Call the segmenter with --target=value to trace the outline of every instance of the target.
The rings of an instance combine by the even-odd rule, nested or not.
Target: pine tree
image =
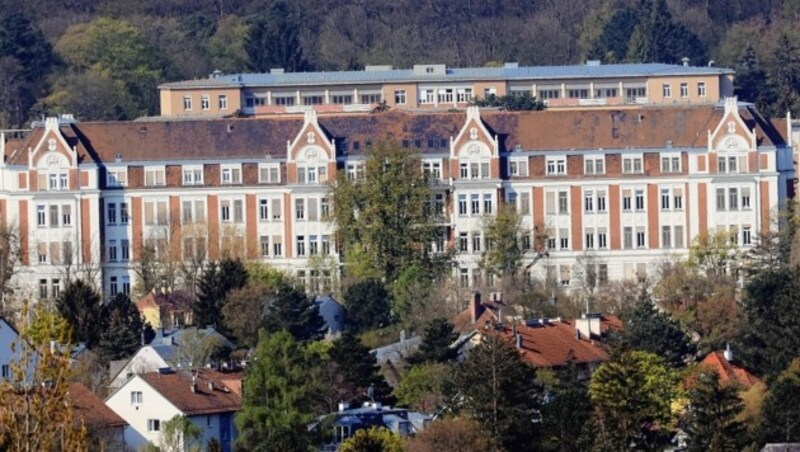
[[[298,26],[294,21],[295,15],[286,1],[281,0],[273,4],[267,16],[260,17],[250,26],[250,30],[244,44],[245,50],[250,60],[250,66],[254,71],[265,72],[274,68],[282,68],[289,72],[298,72],[310,69],[307,61],[304,56],[298,33]]]
[[[286,329],[297,341],[303,342],[321,339],[324,335],[324,322],[313,299],[301,291],[288,285],[281,285],[274,294],[267,299],[263,325],[268,334]]]
[[[585,435],[586,426],[592,416],[592,406],[587,385],[580,381],[577,366],[572,361],[568,365],[556,371],[557,382],[552,391],[550,401],[542,407],[542,449],[566,452],[572,451],[576,452],[588,449],[586,442],[591,440],[590,435]]]
[[[376,279],[366,279],[350,286],[345,290],[344,297],[345,308],[347,309],[347,321],[349,329],[357,332],[359,331],[388,326],[391,322],[391,302],[390,295],[382,282]]]
[[[88,347],[93,347],[100,331],[99,325],[103,308],[100,297],[88,284],[81,280],[77,280],[69,283],[59,295],[56,301],[57,308],[61,316],[65,318],[72,329],[74,340],[78,342],[85,342]]]
[[[761,66],[760,62],[753,46],[748,42],[737,62],[735,69],[736,71],[736,76],[734,80],[734,94],[742,101],[753,102],[760,111],[766,111],[767,107],[772,103],[770,88],[768,85],[766,72]]]
[[[426,362],[444,363],[454,361],[458,354],[458,350],[450,346],[458,339],[458,335],[454,330],[453,324],[445,318],[433,318],[425,327],[423,338],[417,353],[413,355],[408,359],[411,364]]]
[[[356,404],[369,399],[370,392],[375,400],[386,403],[391,402],[391,390],[385,380],[380,374],[375,356],[371,354],[368,348],[352,333],[346,332],[334,342],[329,352],[329,358],[336,366],[351,395],[351,401]]]
[[[247,371],[247,377],[244,381],[242,408],[235,418],[236,425],[240,433],[237,442],[237,448],[244,450],[308,451],[313,441],[306,426],[313,420],[313,396],[309,378],[311,365],[303,348],[288,332],[283,331],[270,335],[262,331],[256,351],[256,356]]]
[[[736,420],[744,407],[743,403],[736,393],[736,388],[732,386],[720,386],[717,373],[700,373],[696,383],[689,393],[690,406],[688,423],[685,430],[689,436],[689,451],[716,451],[739,450],[747,443],[746,429],[744,424]]]
[[[103,307],[102,314],[102,326],[96,345],[100,356],[107,361],[126,358],[135,353],[142,344],[142,335],[144,331],[144,323],[140,314],[134,303],[124,294],[119,294]]]
[[[494,334],[487,334],[479,345],[473,349],[467,359],[456,368],[453,378],[451,405],[455,410],[469,415],[480,423],[508,450],[533,450],[537,444],[538,432],[534,420],[539,414],[541,390],[535,379],[535,369],[524,362],[515,348],[504,339]]]
[[[695,351],[689,336],[682,330],[680,324],[665,313],[658,310],[647,293],[643,292],[638,303],[631,313],[625,317],[625,329],[621,337],[634,349],[649,352],[662,357],[671,367],[680,367],[684,365],[685,359]]]
[[[776,102],[774,110],[774,114],[783,115],[788,111],[792,111],[793,114],[800,114],[800,51],[793,41],[788,35],[784,33],[779,37],[773,56],[774,61],[770,79],[771,83],[774,87],[775,91]]]
[[[243,263],[238,259],[225,258],[218,263],[211,262],[204,270],[198,285],[199,293],[193,309],[195,324],[201,327],[208,325],[216,325],[221,331],[224,326],[222,322],[222,307],[229,292],[234,289],[242,288],[247,283],[248,275]]]
[[[762,407],[763,421],[761,425],[760,437],[763,442],[791,443],[800,441],[800,389],[800,358],[795,358],[792,362],[780,375],[772,385]]]

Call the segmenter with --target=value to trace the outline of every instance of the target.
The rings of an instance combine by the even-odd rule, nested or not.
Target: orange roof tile
[[[715,372],[719,377],[720,383],[724,385],[734,385],[743,389],[747,389],[762,381],[745,369],[732,363],[725,358],[724,352],[718,351],[714,351],[705,357],[698,366],[697,373],[703,370]],[[688,385],[693,383],[689,380]]]
[[[536,367],[556,367],[565,365],[572,361],[578,364],[595,363],[609,360],[609,355],[595,340],[584,338],[579,338],[573,325],[569,322],[557,320],[552,320],[535,326],[516,325],[516,332],[521,338],[519,351],[523,359]],[[516,345],[516,339],[514,335],[514,327],[505,326],[497,332],[512,343]]]
[[[75,414],[81,418],[88,429],[102,429],[127,426],[125,421],[105,404],[101,399],[82,384],[78,383],[72,383],[69,387],[69,396],[75,410]]]

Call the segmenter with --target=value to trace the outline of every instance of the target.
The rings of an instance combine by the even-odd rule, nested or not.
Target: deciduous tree
[[[400,452],[404,451],[403,442],[400,437],[384,427],[372,427],[372,428],[358,430],[354,435],[343,442],[338,450],[341,452],[365,452],[369,451],[382,452]]]
[[[422,431],[406,442],[408,450],[419,452],[438,452],[449,450],[463,452],[498,452],[502,450],[492,436],[481,424],[466,416],[452,418],[447,418],[433,422]]]

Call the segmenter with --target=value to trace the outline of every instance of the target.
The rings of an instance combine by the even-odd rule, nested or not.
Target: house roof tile
[[[169,373],[154,372],[142,374],[139,376],[187,416],[221,413],[235,412],[241,409],[241,396],[239,391],[226,385],[226,381],[237,379],[241,380],[243,374],[228,374],[208,369],[198,369],[194,392],[192,372],[186,371],[180,371]]]
[[[102,429],[118,427],[123,427],[128,424],[104,403],[101,399],[82,384],[78,383],[72,383],[69,387],[69,396],[76,413],[89,428],[93,429],[97,428]]]
[[[720,383],[724,385],[733,385],[743,389],[747,389],[762,381],[745,369],[727,360],[723,351],[714,351],[705,357],[698,366],[698,371],[706,370],[710,370],[718,374]]]

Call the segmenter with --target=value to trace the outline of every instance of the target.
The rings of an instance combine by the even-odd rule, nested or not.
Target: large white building
[[[464,112],[389,112],[364,114],[290,115],[243,119],[169,119],[103,123],[83,123],[50,117],[24,138],[3,143],[4,162],[0,170],[0,220],[19,226],[23,266],[18,285],[44,298],[57,293],[68,269],[95,269],[108,295],[130,291],[135,276],[132,267],[147,246],[157,249],[163,259],[188,259],[197,254],[213,260],[228,252],[288,270],[307,282],[312,290],[324,291],[338,263],[332,225],[326,219],[331,207],[329,181],[340,171],[357,178],[363,172],[364,150],[386,138],[421,152],[423,168],[434,182],[434,202],[441,212],[441,240],[431,245],[440,251],[450,246],[457,250],[458,277],[464,287],[482,280],[478,262],[486,244],[481,228],[483,216],[495,214],[501,202],[514,203],[528,233],[532,256],[536,246],[533,228],[546,233],[547,258],[533,269],[552,271],[563,285],[570,286],[576,259],[590,250],[595,256],[600,281],[635,277],[661,256],[685,255],[695,235],[717,229],[729,230],[740,247],[752,246],[759,233],[772,227],[771,216],[794,191],[788,122],[764,119],[753,107],[730,98],[719,104],[515,112],[469,109]],[[322,255],[330,265],[319,266]]]

